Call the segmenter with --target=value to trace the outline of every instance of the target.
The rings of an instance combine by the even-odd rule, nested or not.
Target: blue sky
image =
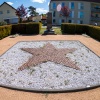
[[[3,2],[7,2],[8,3],[15,8],[19,7],[22,3],[25,7],[27,7],[32,6],[36,8],[38,10],[36,11],[40,13],[40,14],[48,12],[48,8],[49,10],[48,5],[48,3],[51,1],[49,0],[0,0],[0,6]]]

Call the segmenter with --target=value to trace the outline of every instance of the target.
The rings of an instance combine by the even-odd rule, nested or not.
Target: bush
[[[18,33],[22,34],[26,33],[26,24],[22,23],[20,24],[18,24],[12,25],[12,32],[10,33],[14,34]]]
[[[26,26],[26,34],[39,34],[41,26],[40,27],[40,23],[27,23]]]
[[[89,26],[88,28],[89,32],[89,36],[91,36],[91,37],[100,41],[100,27],[96,26]]]
[[[62,33],[64,34],[68,33],[66,34],[81,34],[85,33],[95,39],[99,40],[100,42],[100,27],[98,26],[87,25],[81,24],[83,25],[79,24],[75,24],[63,23],[61,26]]]
[[[86,25],[80,24],[76,24],[75,34],[83,35],[81,34],[86,33],[87,33],[87,30],[88,26]]]
[[[65,23],[64,22],[61,26],[62,33],[65,34],[80,34],[88,32],[86,31],[88,27],[87,25],[75,24]]]
[[[7,25],[7,22],[3,21],[4,22],[0,22],[0,26]]]
[[[23,34],[39,34],[41,27],[41,23],[29,22],[31,23],[24,23],[13,25],[12,26],[12,34],[18,33]]]
[[[10,25],[6,25],[8,26],[0,26],[0,39],[1,39],[10,35],[11,33],[12,26]]]
[[[41,23],[36,23],[32,22],[34,23],[29,23],[25,24],[27,23],[16,24],[12,25],[0,26],[0,39],[4,38],[5,37],[11,35],[9,34],[14,34],[18,33],[23,34],[39,34],[41,27]]]
[[[65,34],[75,34],[75,26],[76,24],[63,23],[61,26],[62,33]]]

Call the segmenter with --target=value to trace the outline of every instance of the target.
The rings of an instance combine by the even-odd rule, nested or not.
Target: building
[[[47,19],[46,14],[44,16],[42,15],[32,16],[32,15],[28,17],[30,21],[37,22],[43,22],[41,23],[45,24]]]
[[[42,17],[41,15],[36,15],[38,16],[33,16],[32,21],[36,22],[40,22]]]
[[[16,11],[16,9],[7,3],[5,1],[4,3],[0,5],[0,22],[5,21],[9,24],[12,23],[10,24],[18,23],[18,18],[15,13]]]
[[[98,23],[96,24],[100,25],[100,0],[51,0],[49,6],[49,11],[52,12],[52,23],[57,25],[61,25],[61,23],[66,22],[72,23],[85,24],[91,24]],[[57,11],[57,5],[60,4],[61,4],[62,8],[64,6],[70,7],[68,8],[72,11],[71,12],[68,18],[62,17],[64,16],[59,16],[60,14],[61,13]]]
[[[42,14],[41,17],[42,15],[41,21],[43,25],[47,25],[47,14]]]

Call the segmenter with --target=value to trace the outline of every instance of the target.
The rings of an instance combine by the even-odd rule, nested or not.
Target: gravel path
[[[51,89],[49,90],[58,89],[64,89],[69,90],[81,88],[91,87],[96,85],[100,85],[100,58],[97,56],[82,44],[80,42],[76,41],[40,41],[36,42],[20,42],[13,46],[13,47],[0,57],[0,85],[6,85],[18,87],[22,88],[41,89]],[[52,63],[54,62],[49,62],[43,63],[34,67],[31,66],[29,69],[26,69],[22,71],[18,71],[18,68],[27,61],[32,55],[28,53],[21,50],[20,48],[37,48],[42,47],[48,42],[55,46],[57,48],[75,48],[77,49],[75,52],[67,54],[66,57],[69,57],[72,61],[76,62],[76,65],[82,70],[78,70],[64,66],[60,64]]]

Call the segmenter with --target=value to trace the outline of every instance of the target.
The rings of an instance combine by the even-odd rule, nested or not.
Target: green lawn
[[[61,29],[60,27],[56,27],[58,28],[54,28],[52,29],[56,32],[54,33],[60,35],[62,34]],[[46,29],[47,28],[41,28],[40,34],[43,34]]]

